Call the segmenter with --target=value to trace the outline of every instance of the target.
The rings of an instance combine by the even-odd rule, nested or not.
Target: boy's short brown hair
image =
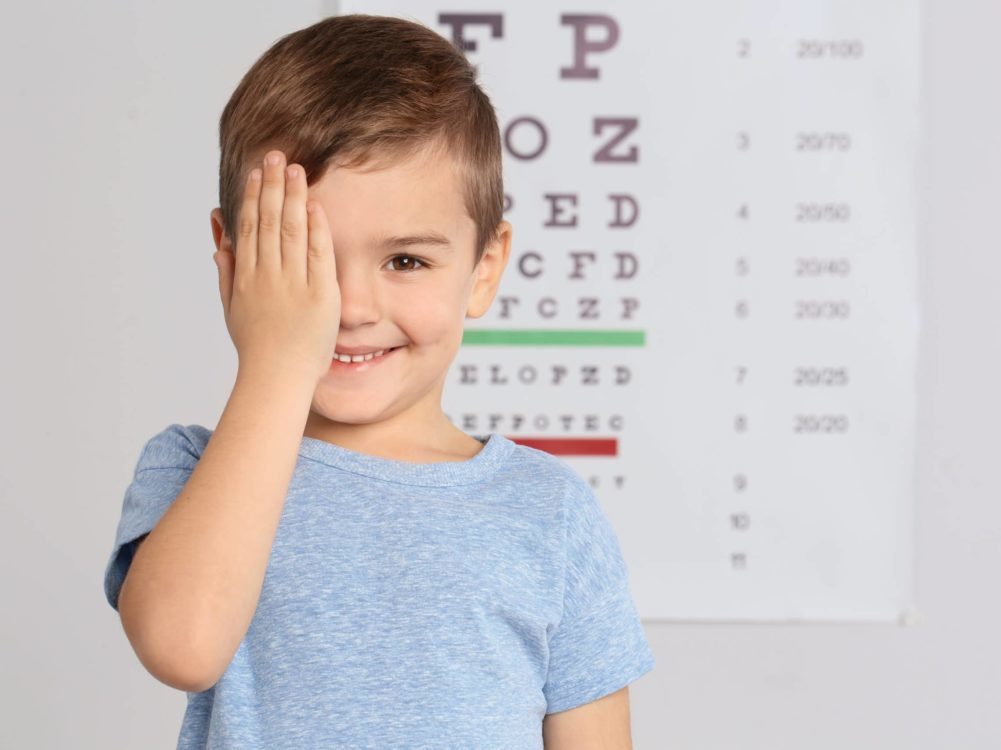
[[[439,149],[450,156],[460,180],[466,211],[476,225],[475,266],[503,216],[503,189],[500,133],[493,105],[476,81],[476,70],[453,43],[419,23],[395,17],[356,14],[330,17],[280,38],[245,74],[222,112],[219,127],[220,149],[219,198],[226,234],[235,242],[236,222],[248,172],[272,147],[284,151],[288,162],[302,165],[310,185],[321,179],[330,164],[356,169],[372,162],[375,167],[397,164],[426,148]]]

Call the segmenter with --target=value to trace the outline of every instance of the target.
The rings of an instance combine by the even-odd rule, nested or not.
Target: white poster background
[[[445,386],[444,408],[454,423],[475,436],[497,431],[513,439],[603,438],[615,441],[615,456],[560,455],[591,483],[619,537],[639,611],[645,620],[906,621],[912,604],[911,551],[916,348],[919,329],[916,283],[914,167],[918,132],[919,24],[917,0],[792,0],[665,3],[536,2],[499,9],[494,3],[328,2],[326,13],[370,13],[418,20],[450,39],[463,39],[505,135],[504,173],[513,233],[511,258],[494,305],[483,318],[467,320],[467,330],[642,331],[642,346],[462,345]],[[481,15],[461,27],[442,15]]]

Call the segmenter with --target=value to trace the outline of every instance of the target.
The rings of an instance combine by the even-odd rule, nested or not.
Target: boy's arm
[[[259,368],[249,371],[241,371],[216,429],[183,489],[136,551],[119,595],[119,610],[124,630],[140,661],[155,678],[175,688],[197,693],[214,685],[228,666],[247,631],[257,605],[316,384],[314,380],[298,372]]]
[[[628,685],[619,690],[594,701],[569,710],[546,715],[543,721],[543,737],[545,750],[632,750]]]
[[[302,165],[286,165],[284,152],[273,150],[248,174],[238,218],[237,251],[227,235],[215,233],[221,298],[227,327],[239,355],[237,381],[217,426],[183,488],[136,551],[118,599],[124,629],[142,664],[162,682],[190,692],[205,690],[215,684],[230,663],[254,616],[317,382],[328,371],[339,328],[340,298],[332,241],[324,209],[315,202],[307,211],[308,186]]]

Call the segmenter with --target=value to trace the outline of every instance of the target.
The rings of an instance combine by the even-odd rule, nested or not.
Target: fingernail
[[[279,154],[275,153],[270,153],[267,158],[267,163],[271,165],[275,165],[279,164],[280,160]]]

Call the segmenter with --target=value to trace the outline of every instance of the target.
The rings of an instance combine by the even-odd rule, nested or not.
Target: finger
[[[248,175],[237,224],[236,253],[236,262],[235,271],[238,276],[253,272],[257,261],[258,205],[261,186],[261,170],[254,168]]]
[[[304,170],[301,165],[291,164],[286,168],[285,197],[282,213],[281,232],[281,250],[283,275],[293,279],[299,286],[307,286],[307,241],[308,233],[306,207],[306,198],[307,188]]]
[[[282,214],[285,192],[285,157],[281,151],[273,150],[266,153],[263,168],[263,176],[259,207],[258,241],[257,250],[257,266],[259,270],[266,269],[276,273],[281,272],[281,228]],[[277,163],[272,163],[273,158],[277,158]]]
[[[318,202],[312,200],[307,203],[308,232],[307,271],[307,283],[310,288],[314,287],[321,292],[329,292],[332,286],[336,286],[336,266],[331,235],[325,211]]]

